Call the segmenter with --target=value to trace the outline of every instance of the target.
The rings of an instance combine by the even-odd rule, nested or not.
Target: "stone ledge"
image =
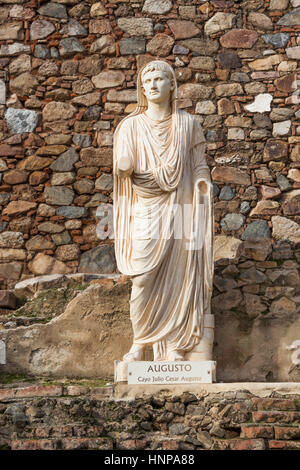
[[[90,387],[78,385],[72,385],[64,387],[63,385],[53,385],[47,386],[41,385],[37,385],[26,387],[10,387],[0,388],[0,400],[19,398],[25,398],[47,396],[57,397],[68,396],[88,396],[97,399],[131,400],[146,395],[154,395],[161,393],[179,395],[187,392],[196,396],[201,397],[212,394],[232,393],[231,399],[246,398],[246,394],[252,394],[260,398],[269,398],[275,393],[279,395],[289,395],[300,394],[300,383],[273,383],[238,382],[234,383],[191,384],[171,385],[130,385],[122,383],[115,384],[111,386],[99,387]],[[277,411],[286,413],[288,410],[276,410],[277,399],[272,399],[272,403],[275,407],[271,412]],[[264,414],[266,409],[258,407]]]
[[[0,400],[8,400],[18,398],[29,398],[47,396],[47,397],[78,396],[88,396],[96,399],[109,398],[113,396],[113,387],[89,387],[78,385],[73,385],[65,387],[62,385],[49,386],[43,385],[32,385],[34,386],[22,387],[10,387],[0,388]]]
[[[275,383],[238,382],[234,383],[223,383],[201,384],[164,385],[165,386],[153,385],[137,385],[117,384],[114,389],[114,399],[130,399],[145,395],[152,395],[163,391],[167,393],[180,394],[187,392],[194,394],[197,396],[204,396],[213,393],[217,393],[232,392],[237,394],[239,392],[248,392],[259,397],[270,397],[275,392],[281,395],[300,394],[300,382],[290,383]]]
[[[63,390],[62,386],[43,386],[39,385],[37,386],[31,386],[23,388],[6,388],[0,389],[0,400],[15,398],[40,397],[43,396],[62,396]]]
[[[37,440],[25,439],[15,439],[11,441],[11,450],[77,450],[81,449],[108,450],[113,450],[113,444],[112,439],[99,437],[90,438],[86,438],[70,437],[71,438],[49,439],[41,439]]]

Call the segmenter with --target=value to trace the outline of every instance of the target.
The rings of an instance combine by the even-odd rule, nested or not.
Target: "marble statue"
[[[144,360],[146,347],[152,345],[154,361],[211,360],[213,340],[213,316],[210,311],[213,271],[213,236],[212,187],[209,170],[205,158],[205,140],[202,129],[196,118],[177,107],[177,86],[175,73],[167,61],[155,60],[143,66],[139,73],[137,86],[138,104],[134,112],[120,122],[114,134],[114,221],[115,247],[118,270],[132,278],[132,290],[130,304],[130,314],[133,330],[133,343],[131,349],[122,359],[127,362]]]

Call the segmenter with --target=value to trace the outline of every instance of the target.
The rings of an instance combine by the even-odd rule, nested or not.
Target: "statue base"
[[[208,360],[198,361],[156,361],[140,361],[128,362],[115,360],[115,382],[126,382],[131,385],[156,385],[170,385],[200,383],[212,383],[216,381],[216,362]]]

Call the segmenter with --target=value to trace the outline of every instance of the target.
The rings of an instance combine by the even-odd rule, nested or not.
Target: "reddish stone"
[[[41,184],[48,180],[49,178],[48,174],[40,171],[36,171],[32,173],[31,172],[29,179],[29,184],[33,186],[36,186]]]
[[[4,68],[9,63],[10,59],[6,58],[1,58],[0,61],[0,68]]]
[[[33,209],[35,209],[37,204],[33,202],[23,201],[11,201],[8,205],[3,211],[3,215],[13,216],[28,212],[29,211]]]
[[[274,431],[275,429],[275,439],[286,440],[292,439],[296,439],[299,440],[300,438],[300,429],[298,426],[292,427],[288,427],[284,426],[284,427],[275,426]]]
[[[165,440],[167,441],[162,441],[161,446],[162,449],[165,450],[176,450],[180,449],[180,441],[178,440]]]
[[[299,162],[300,160],[300,145],[295,145],[297,146],[293,147],[291,152],[290,157],[293,162]]]
[[[110,34],[112,29],[111,30],[111,25],[109,21],[105,19],[94,19],[89,22],[89,32],[92,34]]]
[[[268,80],[276,78],[280,76],[280,72],[276,71],[257,71],[259,72],[254,72],[251,74],[251,78],[255,80],[256,79],[266,79]]]
[[[213,181],[223,183],[231,183],[239,185],[244,185],[248,186],[251,184],[249,176],[247,172],[233,167],[214,167],[212,174]]]
[[[284,195],[282,202],[283,211],[284,215],[293,215],[300,214],[300,189],[299,189],[288,192],[286,195]]]
[[[17,304],[17,299],[15,295],[11,292],[7,290],[0,290],[0,307],[3,308],[15,309],[15,308]]]
[[[24,152],[22,147],[14,147],[6,144],[2,144],[1,146],[0,144],[0,156],[14,156],[17,154],[23,154]]]
[[[74,386],[68,386],[67,389],[67,394],[70,396],[75,396],[86,395],[88,392],[88,387],[76,385],[72,385]]]
[[[269,441],[269,449],[273,449],[292,450],[300,450],[300,442],[298,441],[284,441],[276,440],[273,440]]]
[[[72,425],[70,424],[68,425],[60,425],[37,427],[35,429],[35,437],[40,439],[45,438],[51,437],[52,438],[67,438],[72,436]]]
[[[236,48],[240,49],[244,48],[246,49],[250,48],[254,45],[258,38],[258,34],[253,30],[241,29],[233,29],[225,34],[220,38],[220,42],[222,47],[229,48]]]
[[[23,218],[18,218],[14,219],[11,221],[9,226],[10,230],[25,233],[29,233],[32,228],[33,222],[31,218],[32,217],[21,217]],[[30,215],[30,212],[27,214]]]
[[[101,148],[87,147],[89,148],[82,149],[80,153],[80,157],[85,166],[95,166],[102,167],[107,166],[112,167],[112,149],[105,147]]]
[[[223,9],[225,8],[229,8],[233,6],[234,4],[234,2],[229,0],[213,0],[211,4],[217,8],[221,8]]]
[[[249,425],[251,426],[242,426],[241,429],[242,433],[241,437],[243,437],[251,439],[261,438],[265,438],[269,439],[274,437],[274,430],[272,426],[253,426]]]
[[[152,55],[156,55],[160,57],[166,56],[169,55],[172,48],[174,44],[174,40],[172,37],[165,34],[157,34],[147,45],[147,52],[151,53]]]
[[[46,121],[56,121],[61,119],[63,120],[70,119],[74,116],[76,112],[76,108],[69,103],[59,102],[54,101],[47,103],[43,110],[42,115],[43,113],[43,119]]]
[[[244,241],[242,248],[242,254],[248,259],[252,259],[256,261],[265,261],[269,254],[271,253],[272,249],[271,240],[269,239],[260,239],[259,244],[257,240],[248,240]]]
[[[4,143],[11,145],[21,144],[22,142],[22,138],[20,134],[16,134],[12,136],[6,139],[5,139]]]
[[[22,268],[22,264],[17,262],[11,262],[7,263],[1,263],[0,266],[0,277],[7,280],[12,280],[16,281],[19,280],[21,274]]]
[[[24,142],[24,146],[25,148],[34,147],[39,147],[43,145],[44,145],[44,140],[40,137],[37,135],[31,133],[28,137]]]
[[[205,86],[206,85],[198,84],[187,83],[182,85],[181,85],[178,90],[178,98],[184,100],[188,99],[195,100],[204,100],[210,97],[211,93],[212,94],[213,89],[214,88]]]
[[[10,399],[14,397],[15,395],[15,389],[11,389],[3,388],[5,389],[0,389],[0,399],[3,400]]]
[[[242,65],[241,61],[237,53],[233,52],[224,51],[218,55],[218,60],[221,66],[222,67],[227,69],[236,68],[240,68]]]
[[[43,146],[39,147],[36,153],[36,155],[42,156],[46,156],[59,155],[69,149],[68,148],[68,147],[64,145],[50,145],[46,146]]]
[[[73,429],[72,425],[68,424],[70,425],[57,425],[50,428],[51,437],[61,437],[59,438],[66,437],[72,437],[73,435]],[[45,430],[45,437],[47,437],[47,430],[49,429],[48,426]],[[42,428],[39,429],[41,435],[42,433],[42,429],[44,428]],[[83,427],[85,427],[84,424]],[[37,431],[36,434],[37,436]]]
[[[72,428],[73,436],[80,437],[84,437],[89,436],[87,437],[99,436],[103,435],[103,426],[101,425],[89,426],[83,425],[77,424],[79,425],[73,425]],[[58,436],[60,435],[62,434],[58,434]]]
[[[221,115],[233,114],[235,111],[234,105],[232,101],[226,98],[223,98],[218,101],[218,114]]]
[[[283,399],[267,398],[256,398],[256,397],[251,400],[255,406],[257,410],[278,410],[283,411],[287,410],[291,411],[295,411],[298,409],[294,400]]]
[[[52,159],[44,157],[40,157],[35,155],[32,155],[27,158],[19,163],[18,166],[19,168],[31,171],[44,169],[45,168],[49,166],[53,161]]]
[[[65,438],[60,440],[62,447],[62,449],[67,450],[85,449],[106,450],[113,450],[113,444],[112,439],[106,438]]]
[[[55,250],[55,245],[54,243],[39,235],[37,235],[32,238],[29,239],[26,244],[26,249],[29,251],[51,250]]]
[[[52,386],[54,385],[47,386],[43,386],[37,385],[39,386],[31,386],[23,388],[19,388],[15,389],[15,394],[14,396],[19,398],[32,397],[53,396],[61,396],[62,394],[62,386]]]
[[[71,272],[70,268],[64,263],[52,257],[42,253],[38,253],[33,260],[28,263],[28,267],[30,271],[34,274],[38,275],[57,274],[66,274]]]
[[[119,444],[119,449],[128,450],[134,450],[143,449],[146,447],[147,443],[146,441],[142,440],[129,439],[121,442],[120,446]]]
[[[95,279],[91,281],[91,284],[96,284],[103,285],[107,287],[113,287],[114,283],[115,282],[111,279]]]
[[[288,146],[287,142],[282,141],[278,140],[268,140],[265,147],[264,152],[264,161],[277,160],[279,160],[287,158],[288,154]]]
[[[229,76],[229,70],[223,69],[216,69],[216,78],[221,81],[227,81],[227,80]]]
[[[286,75],[281,78],[277,79],[274,83],[278,90],[286,93],[290,93],[294,91],[298,88],[297,81],[297,75],[298,74],[294,73],[292,74]]]
[[[22,170],[14,169],[4,174],[3,181],[8,184],[13,185],[17,184],[24,183],[27,181],[28,177],[28,172]]]
[[[281,192],[279,188],[275,187],[266,186],[262,185],[261,188],[262,197],[265,199],[270,199],[275,198],[281,195]]]
[[[265,444],[263,439],[253,439],[245,440],[247,439],[243,440],[235,440],[229,441],[229,446],[231,450],[264,450],[265,448]]]
[[[174,35],[175,39],[184,39],[191,38],[196,36],[200,34],[200,29],[196,26],[194,22],[190,21],[182,20],[171,20],[167,22],[167,23],[169,27]]]
[[[290,423],[299,421],[300,416],[300,412],[282,411],[254,411],[252,414],[254,423],[255,422],[272,423]]]
[[[23,440],[12,440],[10,446],[11,444],[11,450],[56,450],[58,441],[56,440],[51,439],[29,440],[21,439]]]

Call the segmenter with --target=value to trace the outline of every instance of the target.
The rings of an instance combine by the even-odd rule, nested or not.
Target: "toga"
[[[213,265],[213,248],[212,184],[204,153],[205,141],[202,129],[195,117],[181,109],[162,120],[154,120],[143,113],[127,117],[119,124],[114,137],[114,219],[115,249],[118,268],[122,273],[132,277],[132,290],[130,304],[130,315],[133,327],[134,343],[144,345],[153,345],[155,360],[164,360],[168,351],[191,351],[199,342],[203,333],[203,316],[210,313],[210,301],[212,289]],[[123,177],[118,176],[118,160],[122,155],[131,158],[133,169],[131,176]],[[198,191],[196,182],[203,180],[208,184],[208,190],[204,195]]]

